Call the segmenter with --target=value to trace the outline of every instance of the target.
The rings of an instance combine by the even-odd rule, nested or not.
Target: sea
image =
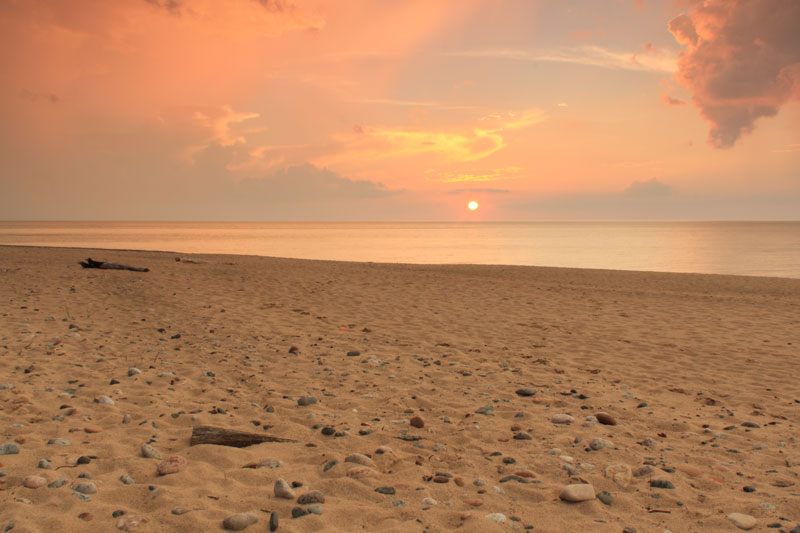
[[[214,253],[347,261],[431,264],[492,264],[720,274],[800,278],[800,221],[780,222],[626,222],[0,222],[0,244],[139,250],[156,250],[183,253]],[[96,259],[114,260],[109,254]]]

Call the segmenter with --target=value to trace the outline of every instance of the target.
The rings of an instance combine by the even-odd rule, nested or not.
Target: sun
[[[469,210],[473,211],[477,210],[479,206],[478,202],[477,202],[473,200],[468,203],[467,206]]]

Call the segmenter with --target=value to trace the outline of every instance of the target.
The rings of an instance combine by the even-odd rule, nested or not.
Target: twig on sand
[[[193,426],[190,445],[210,444],[228,446],[241,448],[266,442],[297,442],[295,440],[253,433],[210,426]]]

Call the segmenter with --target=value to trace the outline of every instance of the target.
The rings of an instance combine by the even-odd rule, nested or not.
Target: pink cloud
[[[687,14],[681,14],[669,23],[669,28],[677,41],[686,47],[680,56],[676,78],[692,92],[693,99],[701,114],[710,124],[709,142],[717,148],[730,148],[743,134],[752,132],[758,119],[776,115],[782,105],[800,97],[800,2],[794,0],[707,0],[694,5]]]
[[[665,104],[674,107],[687,105],[685,101],[675,98],[671,97],[666,94],[662,94],[662,99]]]

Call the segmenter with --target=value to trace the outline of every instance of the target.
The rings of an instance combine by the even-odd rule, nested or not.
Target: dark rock
[[[534,388],[521,388],[516,390],[516,394],[519,396],[524,397],[528,397],[533,396],[538,393],[538,389]]]
[[[613,498],[611,494],[609,492],[605,491],[601,491],[597,494],[597,498],[604,504],[608,506],[610,506],[613,502]]]
[[[291,512],[292,518],[294,519],[305,516],[309,514],[306,510],[300,507],[294,507]]]
[[[375,492],[386,495],[394,495],[396,492],[395,488],[391,487],[379,487],[375,489]]]
[[[674,484],[670,481],[657,479],[657,480],[650,480],[650,486],[654,488],[667,489],[673,489],[675,488]]]

